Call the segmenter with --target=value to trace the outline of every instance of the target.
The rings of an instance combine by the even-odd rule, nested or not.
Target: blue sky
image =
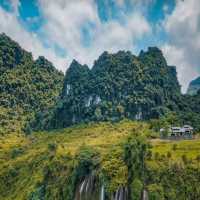
[[[120,50],[129,50],[136,54],[142,49],[146,50],[148,46],[157,46],[161,48],[169,64],[177,66],[178,76],[179,80],[185,91],[190,80],[200,75],[199,55],[200,51],[200,6],[198,0],[100,0],[0,0],[0,32],[4,32],[14,39],[27,50],[32,52],[35,59],[40,55],[43,55],[53,62],[58,69],[65,71],[73,58],[82,63],[86,63],[91,67],[93,62],[103,51],[116,52]]]

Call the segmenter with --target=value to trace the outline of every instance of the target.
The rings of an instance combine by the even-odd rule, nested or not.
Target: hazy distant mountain
[[[197,94],[197,92],[200,88],[200,77],[197,78],[190,83],[188,89],[187,94],[192,95]]]

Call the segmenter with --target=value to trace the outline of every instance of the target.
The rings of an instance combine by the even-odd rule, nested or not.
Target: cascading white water
[[[82,192],[83,192],[86,181],[86,178],[82,183],[79,191],[81,197]]]
[[[118,189],[115,194],[115,196],[114,200],[118,200],[119,190],[120,189]]]
[[[101,191],[100,200],[104,200],[105,196],[104,186],[102,184],[101,189]]]
[[[97,200],[101,198],[104,200],[104,193],[102,198],[101,196],[100,198],[101,189],[98,184],[98,182],[94,175],[90,175],[86,177],[77,185],[77,187],[75,195],[75,200]],[[103,194],[104,192],[104,187],[103,189]]]
[[[124,197],[124,192],[123,187],[121,190],[120,188],[119,199],[120,200],[125,200],[123,199]]]
[[[99,182],[97,178],[92,175],[90,175],[86,177],[77,185],[77,188],[75,196],[75,200],[105,200],[106,196],[105,193],[105,189],[104,185],[99,185]],[[128,200],[128,192],[127,187],[124,187],[120,186],[113,194],[111,199],[114,200]],[[145,200],[149,200],[147,199],[142,199]]]
[[[121,187],[119,188],[118,188],[116,192],[114,194],[112,199],[115,200],[127,200],[128,199],[128,195],[127,188],[125,187]]]
[[[144,189],[143,191],[142,200],[148,200],[149,198],[148,199],[148,194],[147,190]]]
[[[86,192],[87,194],[90,184],[90,180],[92,179],[89,178],[87,180],[86,178],[87,181],[86,188]]]

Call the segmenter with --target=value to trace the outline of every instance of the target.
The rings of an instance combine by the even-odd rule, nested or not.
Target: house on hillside
[[[160,131],[162,137],[165,136],[167,136],[171,138],[178,139],[192,139],[193,137],[193,132],[194,130],[192,126],[188,125],[184,125],[183,127],[173,127],[173,126],[166,130],[165,128],[161,128]]]

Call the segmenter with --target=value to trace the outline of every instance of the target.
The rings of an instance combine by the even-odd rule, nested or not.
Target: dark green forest
[[[155,47],[150,47],[147,52],[141,51],[138,57],[133,55],[129,52],[121,51],[115,54],[111,54],[104,52],[95,62],[91,70],[87,65],[82,65],[74,60],[66,72],[64,80],[63,88],[56,106],[47,112],[40,112],[31,123],[31,127],[35,130],[61,128],[82,122],[97,121],[118,121],[124,118],[128,118],[134,120],[141,120],[158,119],[172,112],[176,114],[181,124],[185,123],[190,124],[199,129],[199,98],[199,94],[192,96],[181,94],[181,88],[178,82],[176,70],[175,66],[168,66],[166,61],[161,51]]]

